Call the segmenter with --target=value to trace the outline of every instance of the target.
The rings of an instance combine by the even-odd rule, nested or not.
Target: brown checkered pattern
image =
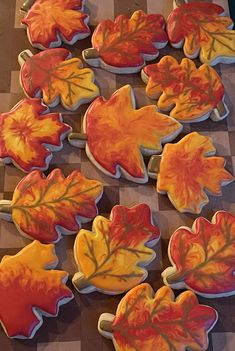
[[[146,185],[139,185],[123,180],[114,180],[105,176],[90,163],[86,156],[85,152],[74,148],[65,142],[64,150],[55,154],[48,172],[59,166],[67,176],[72,170],[79,169],[88,177],[100,180],[105,184],[103,197],[98,206],[101,214],[108,216],[113,206],[119,203],[130,206],[140,202],[145,202],[151,206],[155,222],[161,227],[162,239],[156,248],[157,258],[151,265],[147,281],[156,289],[162,285],[161,272],[169,263],[167,256],[167,247],[170,236],[177,227],[181,225],[191,226],[196,216],[178,213],[173,207],[166,196],[157,194],[155,190],[155,182],[151,181]],[[80,295],[75,291],[75,299],[61,308],[58,318],[44,318],[44,323],[33,340],[23,341],[8,339],[0,327],[0,351],[109,351],[114,350],[112,343],[99,336],[97,329],[97,323],[99,315],[104,312],[114,313],[121,296],[112,297],[97,293],[93,293],[89,295]],[[20,28],[20,19],[19,8],[24,0],[0,0],[0,46],[2,50],[0,57],[0,112],[7,111],[24,96],[18,81],[19,69],[17,57],[22,50],[28,48],[35,52],[30,46],[24,29]],[[182,135],[188,132],[195,130],[212,137],[217,149],[217,154],[226,157],[228,170],[235,174],[235,65],[216,65],[217,70],[222,77],[226,90],[226,101],[231,111],[229,116],[226,120],[216,123],[209,120],[193,125],[185,125]],[[100,19],[113,18],[122,13],[132,14],[134,10],[141,9],[149,12],[161,12],[166,18],[172,7],[172,0],[87,0],[86,4],[91,16],[91,23],[94,27]],[[235,351],[235,297],[219,299],[211,299],[199,298],[200,302],[215,307],[219,313],[219,321],[210,336],[209,351]],[[145,96],[144,87],[139,74],[129,75],[115,75],[95,68],[96,77],[103,96],[107,97],[118,88],[125,84],[131,84],[135,90],[138,107],[153,103]],[[0,221],[0,258],[6,254],[14,254],[31,241],[19,235],[13,224]],[[216,210],[223,209],[235,213],[235,182],[223,188],[223,197],[211,197],[210,203],[204,207],[202,215],[210,219]],[[11,165],[4,166],[0,164],[0,198],[11,199],[15,187],[24,174]],[[75,236],[67,236],[56,245],[56,250],[60,260],[59,266],[69,272],[71,276],[76,272],[72,249]],[[73,127],[76,132],[80,129],[80,119],[87,107],[83,106],[75,113],[71,114],[67,112],[64,116],[64,120]],[[72,49],[73,55],[81,57],[81,52],[84,48],[92,46],[89,38],[75,44]],[[178,58],[184,57],[182,51],[167,46],[161,53],[160,57],[169,53]],[[228,13],[227,0],[218,0],[213,3],[223,5]],[[91,228],[89,223],[86,227]]]

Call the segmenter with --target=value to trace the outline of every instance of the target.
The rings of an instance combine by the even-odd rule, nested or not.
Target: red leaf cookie
[[[27,34],[31,45],[42,50],[54,47],[59,47],[62,42],[72,45],[78,40],[85,38],[90,35],[90,30],[87,24],[89,20],[88,15],[83,12],[83,0],[35,0],[30,9],[22,7],[22,11],[27,13],[22,21],[23,25],[27,26]]]
[[[194,2],[187,4],[183,4],[172,12],[169,17],[167,23],[167,31],[170,43],[175,47],[178,48],[183,46],[185,55],[190,58],[200,57],[201,62],[215,65],[218,63],[231,63],[235,62],[235,31],[231,30],[233,27],[233,21],[228,17],[224,17],[224,10],[221,6],[211,3],[199,3]]]
[[[0,321],[7,335],[12,338],[33,338],[36,332],[41,326],[43,322],[42,316],[57,316],[60,305],[65,304],[73,298],[73,294],[65,284],[68,278],[68,273],[64,271],[54,270],[58,262],[57,257],[54,252],[54,245],[44,245],[37,241],[33,241],[14,256],[4,256],[0,264]]]
[[[213,217],[211,222],[202,217],[197,218],[194,223],[192,229],[185,227],[181,227],[176,230],[171,238],[169,245],[168,252],[172,267],[168,267],[162,274],[165,283],[175,289],[189,288],[198,294],[205,297],[214,298],[233,295],[235,292],[235,278],[234,274],[235,270],[235,216],[225,211],[217,211]]]
[[[42,97],[45,104],[50,107],[54,107],[60,102],[62,103],[63,107],[69,110],[74,111],[82,104],[90,102],[99,95],[99,89],[94,83],[95,78],[92,70],[88,68],[84,68],[81,60],[77,58],[71,58],[71,54],[68,50],[61,48],[54,49],[48,49],[33,56],[31,52],[28,50],[23,51],[19,56],[19,63],[22,65],[20,73],[20,82],[26,95],[31,98],[36,97]]]
[[[98,330],[103,336],[112,340],[116,351],[183,351],[190,350],[205,351],[208,347],[208,334],[217,322],[218,316],[217,311],[208,306],[200,305],[195,294],[190,291],[183,292],[175,299],[173,291],[168,287],[164,286],[155,293],[149,284],[141,284],[128,292],[121,301],[118,306],[116,316],[108,313],[101,314],[98,324]]]
[[[219,121],[226,117],[229,112],[227,107],[224,102],[224,87],[220,77],[215,70],[205,63],[197,69],[193,61],[185,58],[179,63],[173,56],[164,56],[158,63],[152,64],[145,67],[142,71],[142,79],[147,84],[146,93],[150,98],[158,100],[157,105],[160,110],[165,111],[170,111],[170,116],[182,122],[197,122],[205,120],[209,117],[215,121]]]
[[[147,182],[148,177],[142,154],[147,155],[155,154],[160,152],[162,148],[160,144],[169,141],[176,137],[182,129],[181,124],[172,118],[157,112],[156,106],[145,106],[137,110],[135,108],[135,98],[131,87],[127,85],[117,90],[107,101],[102,97],[97,98],[90,106],[85,115],[83,125],[83,129],[86,134],[86,152],[91,161],[103,172],[108,175],[118,179],[121,175],[134,182],[143,183]],[[73,133],[69,135],[69,140],[72,145],[80,147],[84,146],[84,140],[82,146],[81,136]]]
[[[87,63],[95,67],[101,67],[109,71],[116,73],[131,73],[138,72],[144,66],[145,62],[156,58],[159,54],[159,49],[165,47],[168,41],[167,36],[164,30],[165,22],[163,16],[156,14],[147,14],[140,10],[134,12],[130,19],[125,15],[121,15],[116,18],[114,22],[110,20],[102,21],[97,27],[92,37],[92,42],[93,48],[84,50],[83,53],[83,57]]]
[[[46,178],[41,171],[33,171],[22,179],[15,189],[12,200],[13,201],[5,200],[0,201],[0,217],[7,220],[12,220],[21,234],[32,239],[36,239],[46,243],[51,243],[59,241],[62,234],[76,234],[81,227],[81,223],[90,221],[96,216],[98,212],[96,204],[102,196],[103,188],[100,182],[94,180],[90,180],[85,177],[78,171],[73,171],[69,176],[65,178],[60,169],[54,169]]]
[[[47,107],[43,104],[42,104],[40,99],[23,99],[14,106],[9,112],[0,114],[0,159],[2,159],[4,163],[9,163],[13,162],[15,166],[25,172],[29,172],[36,169],[46,170],[52,158],[52,151],[57,151],[61,150],[63,146],[62,141],[71,130],[71,127],[62,122],[62,116],[57,113],[50,113]]]
[[[73,283],[76,289],[82,293],[88,293],[97,290],[109,294],[119,294],[130,289],[144,280],[145,280],[148,274],[147,270],[143,267],[147,265],[155,258],[156,254],[150,247],[154,246],[160,237],[159,229],[152,224],[150,208],[145,204],[140,204],[130,208],[119,205],[113,207],[109,220],[101,216],[96,217],[93,223],[92,232],[85,230],[80,230],[77,236],[74,246],[74,255],[79,271],[73,278]]]

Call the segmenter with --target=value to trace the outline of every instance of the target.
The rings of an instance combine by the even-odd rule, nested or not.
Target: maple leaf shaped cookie
[[[171,117],[158,113],[155,106],[146,106],[136,110],[134,94],[130,86],[126,85],[118,90],[107,101],[102,97],[97,98],[90,106],[87,111],[84,118],[83,125],[86,141],[86,152],[91,161],[103,172],[108,175],[118,179],[121,175],[130,180],[139,183],[147,183],[148,177],[142,154],[147,155],[158,153],[161,151],[161,143],[169,141],[173,139],[179,134],[182,129],[182,125]],[[69,136],[69,140],[72,145],[80,147],[84,145],[81,139],[83,136],[72,132]]]
[[[93,48],[84,50],[83,55],[84,60],[89,64],[95,67],[100,67],[114,73],[134,73],[140,71],[146,61],[154,60],[159,54],[159,49],[165,47],[168,41],[167,36],[164,30],[165,25],[165,21],[162,15],[156,14],[147,14],[140,10],[134,12],[130,19],[124,15],[119,15],[114,22],[110,20],[102,21],[95,30],[92,37],[92,42]]]
[[[182,122],[197,122],[205,120],[209,117],[215,121],[219,121],[226,117],[229,112],[227,107],[224,102],[224,87],[220,77],[215,70],[205,63],[197,69],[193,61],[185,58],[179,63],[173,56],[165,56],[157,63],[146,66],[142,71],[142,79],[147,84],[146,91],[147,95],[153,99],[158,99],[157,105],[160,110],[165,111],[170,111],[170,116]]]
[[[57,113],[48,113],[49,111],[47,107],[42,103],[40,99],[23,99],[16,104],[9,112],[0,114],[0,159],[2,159],[4,163],[9,163],[13,162],[15,166],[25,172],[29,172],[36,169],[46,170],[52,158],[52,151],[57,151],[61,150],[63,146],[62,141],[67,135],[71,131],[71,127],[62,122],[62,116]]]
[[[62,42],[72,45],[77,41],[85,38],[90,35],[90,30],[87,24],[89,20],[89,16],[83,12],[83,8],[84,0],[35,0],[30,8],[27,8],[27,4],[20,9],[26,14],[22,21],[22,24],[27,27],[27,34],[31,45],[42,50],[54,47],[59,47]]]
[[[118,205],[112,209],[109,220],[101,216],[96,217],[93,223],[92,232],[85,230],[81,230],[78,234],[74,246],[74,254],[79,270],[73,277],[73,283],[76,289],[82,293],[88,293],[97,290],[109,294],[119,294],[130,289],[147,278],[148,273],[143,267],[149,264],[155,258],[156,254],[150,247],[156,244],[160,237],[159,229],[152,224],[150,208],[145,204],[140,204],[130,208]]]
[[[228,17],[224,17],[224,9],[218,5],[210,3],[195,3],[183,4],[174,10],[170,15],[167,22],[167,31],[170,43],[174,47],[179,48],[183,46],[185,55],[189,58],[195,58],[199,55],[201,62],[215,65],[218,63],[225,63],[229,64],[235,62],[235,32],[232,30],[233,24],[232,20]]]
[[[164,286],[155,293],[149,284],[141,284],[128,292],[120,302],[115,316],[106,312],[100,316],[98,324],[98,329],[101,335],[112,340],[116,351],[174,351],[181,351],[192,350],[203,351],[207,350],[209,341],[208,334],[217,322],[218,315],[215,309],[205,305],[200,305],[195,294],[190,291],[183,292],[175,299],[173,291],[168,287]]]
[[[64,108],[73,111],[77,109],[82,104],[90,102],[99,95],[99,89],[94,83],[95,78],[92,69],[84,68],[81,60],[77,58],[71,58],[71,54],[68,50],[61,48],[57,48],[55,49],[48,49],[33,56],[31,52],[28,50],[23,51],[19,56],[19,63],[21,64],[20,79],[21,86],[28,97],[40,97],[42,96],[44,103],[50,107],[55,107],[60,101]]]
[[[194,132],[187,135],[176,144],[169,144],[165,145],[160,161],[160,166],[156,164],[159,162],[159,156],[153,157],[150,161],[148,169],[150,177],[157,178],[157,191],[163,194],[167,193],[170,200],[176,209],[180,212],[200,213],[203,206],[205,206],[209,201],[206,191],[210,194],[218,196],[221,195],[221,187],[228,184],[234,180],[233,176],[224,168],[226,160],[222,157],[209,157],[215,154],[216,150],[212,143],[211,138]],[[158,174],[153,171],[158,168]]]
[[[14,256],[4,256],[0,264],[0,321],[7,335],[12,338],[33,338],[36,332],[41,326],[43,322],[42,316],[57,316],[60,306],[68,302],[73,298],[73,294],[65,284],[68,278],[68,273],[64,271],[54,270],[58,262],[57,257],[54,252],[54,245],[44,245],[37,241],[35,241],[25,247]]]
[[[62,234],[76,234],[81,227],[81,223],[90,221],[96,216],[98,212],[96,204],[101,198],[103,190],[101,183],[95,180],[90,180],[85,177],[78,171],[73,171],[69,176],[65,178],[60,169],[54,169],[46,178],[41,171],[33,171],[22,179],[15,189],[13,196],[12,201],[0,200],[0,217],[6,220],[13,221],[21,234],[31,239],[36,239],[46,243],[51,243],[59,241]]]
[[[187,287],[202,296],[210,298],[215,298],[233,295],[235,292],[235,279],[234,275],[235,269],[235,257],[234,253],[235,247],[235,216],[225,211],[217,211],[213,217],[211,222],[202,217],[197,218],[194,223],[192,229],[185,227],[181,227],[176,230],[171,238],[169,245],[168,252],[172,267],[168,267],[162,274],[165,283],[175,289],[183,289]]]

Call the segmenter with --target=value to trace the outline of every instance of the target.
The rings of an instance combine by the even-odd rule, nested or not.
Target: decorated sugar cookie
[[[225,170],[225,158],[212,156],[217,152],[209,137],[194,132],[187,135],[177,143],[165,145],[163,152],[161,156],[152,156],[148,168],[150,177],[157,178],[157,191],[163,194],[167,194],[174,207],[180,212],[200,213],[202,209],[209,201],[207,193],[218,196],[221,195],[221,187],[230,183],[234,178],[229,172]]]
[[[31,239],[36,239],[46,243],[51,243],[59,241],[62,234],[76,234],[81,227],[81,223],[90,221],[96,216],[98,212],[96,204],[102,196],[103,188],[101,183],[94,180],[90,180],[85,177],[78,171],[73,171],[69,176],[65,178],[60,169],[54,169],[46,178],[42,172],[37,170],[32,172],[23,178],[17,186],[13,195],[12,201],[0,200],[0,218],[10,221],[13,221],[21,234]]]
[[[165,21],[162,15],[156,14],[147,14],[140,10],[134,12],[130,19],[124,15],[119,15],[114,22],[109,19],[101,22],[94,31],[92,38],[92,48],[83,50],[83,59],[90,65],[96,67],[100,67],[108,71],[116,73],[134,73],[140,71],[146,61],[154,60],[159,54],[159,49],[160,49],[166,46],[168,39],[164,30],[165,26]]]
[[[36,169],[46,170],[52,158],[52,151],[57,151],[61,150],[63,146],[62,141],[72,129],[67,124],[63,123],[61,114],[55,113],[50,113],[47,107],[42,103],[40,99],[24,99],[20,101],[8,112],[0,114],[0,159],[5,163],[12,163],[26,173]]]
[[[224,17],[224,10],[221,6],[211,3],[201,3],[193,2],[184,4],[172,11],[167,22],[167,32],[171,45],[177,48],[183,47],[185,55],[189,58],[193,59],[199,56],[201,61],[201,62],[209,64],[213,66],[219,63],[225,63],[229,64],[235,62],[235,33],[232,29],[234,25],[230,17]]]
[[[99,89],[94,83],[95,78],[92,69],[84,68],[81,60],[77,58],[71,58],[71,54],[68,50],[61,48],[56,48],[54,49],[49,49],[34,55],[28,50],[23,51],[19,56],[19,62],[21,66],[20,77],[20,82],[25,94],[29,97],[42,97],[45,104],[50,107],[55,107],[60,101],[64,108],[72,111],[76,110],[80,105],[91,101],[99,95]]]
[[[53,317],[57,316],[60,306],[68,302],[73,298],[73,294],[65,284],[68,278],[68,273],[64,271],[54,270],[58,263],[58,259],[54,252],[54,245],[44,245],[37,241],[35,241],[25,247],[14,256],[4,256],[0,264],[0,317],[1,323],[8,337],[13,338],[33,338],[36,332],[41,326],[43,322],[42,316]]]
[[[196,296],[193,292],[189,291],[184,292],[175,298],[173,291],[168,287],[164,286],[155,293],[149,284],[141,284],[128,292],[120,302],[115,316],[106,312],[100,316],[98,324],[98,329],[101,335],[112,340],[116,351],[141,351],[139,350],[148,351],[179,351],[194,350],[203,351],[207,350],[209,342],[208,338],[208,334],[217,322],[218,315],[216,310],[208,306],[199,304]]]
[[[82,293],[88,293],[97,290],[109,294],[118,294],[128,290],[146,279],[148,273],[143,267],[149,264],[155,258],[156,254],[150,247],[156,244],[160,237],[159,229],[152,224],[150,208],[145,204],[140,204],[130,208],[118,205],[113,208],[109,220],[101,216],[96,217],[93,223],[92,232],[85,230],[80,230],[77,236],[74,246],[74,255],[78,266],[79,272],[74,275],[73,279],[73,283],[76,289]]]
[[[157,63],[144,67],[141,73],[143,81],[147,84],[146,91],[147,95],[152,99],[156,99],[158,108],[163,111],[170,111],[170,116],[182,122],[197,122],[205,120],[209,117],[215,121],[219,121],[226,117],[229,112],[227,107],[224,102],[224,87],[220,77],[215,70],[205,63],[197,69],[193,61],[184,57],[180,64],[173,56],[165,56]]]
[[[31,45],[42,50],[49,48],[58,47],[63,43],[72,45],[77,41],[85,38],[90,35],[90,30],[88,26],[89,16],[83,12],[84,4],[84,0],[27,0],[21,8],[21,10],[25,15],[21,23],[27,28],[27,34]]]
[[[136,110],[135,107],[135,97],[132,89],[128,84],[118,90],[107,100],[102,97],[97,98],[90,106],[85,115],[83,123],[83,134],[73,133],[69,135],[69,140],[72,145],[81,147],[86,145],[86,152],[91,161],[103,172],[108,175],[118,179],[121,175],[130,180],[139,183],[144,183],[148,181],[148,176],[142,155],[149,155],[161,152],[161,144],[169,141],[173,139],[179,134],[182,129],[182,125],[171,117],[158,113],[155,106],[146,106]]]
[[[202,296],[210,298],[229,296],[235,294],[235,280],[234,276],[235,268],[235,216],[225,211],[217,211],[213,217],[211,222],[202,217],[197,218],[194,223],[192,229],[185,227],[181,227],[176,230],[171,238],[169,245],[168,252],[172,267],[167,268],[162,274],[165,283],[175,289],[181,289],[188,288]]]

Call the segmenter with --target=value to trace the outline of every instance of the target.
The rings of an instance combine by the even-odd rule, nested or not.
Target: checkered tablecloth
[[[142,202],[149,204],[153,212],[154,220],[160,227],[162,238],[156,247],[157,257],[151,264],[147,281],[156,289],[162,286],[161,271],[168,266],[167,247],[170,236],[177,227],[181,225],[191,226],[196,216],[177,213],[166,196],[157,194],[155,190],[155,182],[151,181],[145,185],[139,185],[123,180],[114,180],[105,176],[94,167],[87,158],[85,152],[74,148],[66,142],[63,151],[55,153],[48,172],[57,167],[61,168],[66,176],[73,170],[81,170],[87,177],[100,180],[104,183],[104,195],[98,206],[100,214],[108,216],[114,204],[121,204],[129,206]],[[97,324],[99,315],[104,312],[114,313],[122,296],[111,297],[98,293],[86,295],[80,295],[75,291],[75,299],[61,308],[58,318],[44,318],[44,323],[32,341],[9,340],[0,327],[0,351],[109,351],[114,350],[112,343],[98,335]],[[19,71],[17,56],[23,50],[28,48],[35,52],[31,47],[27,39],[25,30],[20,27],[21,16],[18,11],[23,0],[0,0],[0,112],[7,111],[24,96],[18,81]],[[229,116],[226,120],[216,123],[209,120],[196,124],[184,126],[183,132],[178,139],[190,131],[197,131],[205,135],[211,136],[217,149],[217,154],[225,157],[227,161],[226,167],[231,173],[235,174],[235,65],[216,65],[216,69],[221,76],[226,89],[226,101],[231,111]],[[90,12],[91,23],[94,27],[100,20],[108,18],[113,19],[119,14],[124,13],[131,15],[136,9],[141,9],[150,13],[157,12],[162,13],[166,18],[172,8],[172,0],[87,0],[86,5]],[[210,336],[209,351],[235,351],[235,297],[219,299],[211,299],[199,298],[201,303],[208,304],[217,309],[219,316],[219,320]],[[139,74],[129,75],[115,75],[95,68],[96,78],[103,96],[108,97],[118,88],[126,84],[131,84],[136,94],[138,107],[154,103],[145,96],[145,88]],[[0,258],[6,254],[14,254],[30,242],[18,234],[14,224],[0,221]],[[235,213],[235,182],[223,188],[223,197],[210,197],[210,203],[204,207],[202,215],[210,219],[216,210],[223,209]],[[13,166],[0,164],[0,199],[11,199],[15,187],[24,174]],[[75,236],[65,236],[55,247],[60,260],[59,267],[69,272],[71,277],[76,271],[72,248]],[[64,114],[64,120],[73,127],[75,131],[80,131],[80,120],[87,106],[82,106],[77,113],[69,114]],[[81,57],[81,51],[85,48],[91,46],[89,38],[75,44],[71,50],[74,56]],[[166,54],[171,54],[179,59],[183,57],[182,51],[167,47],[161,51],[160,57]],[[222,5],[228,13],[227,0],[218,0],[213,2]],[[90,229],[90,224],[85,226]]]

